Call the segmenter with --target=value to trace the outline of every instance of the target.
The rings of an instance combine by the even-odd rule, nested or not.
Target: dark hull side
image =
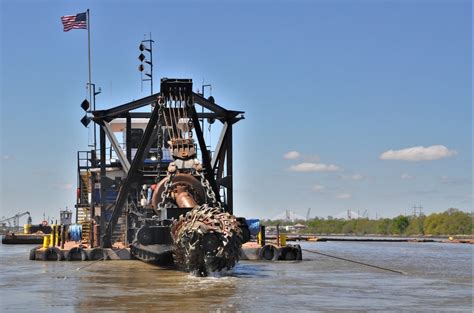
[[[14,235],[10,234],[8,234],[2,237],[2,244],[42,244],[44,235],[38,235],[22,234]]]
[[[131,254],[136,258],[140,260],[151,264],[163,266],[174,266],[172,251],[173,246],[164,244],[142,245],[134,242],[131,246]]]

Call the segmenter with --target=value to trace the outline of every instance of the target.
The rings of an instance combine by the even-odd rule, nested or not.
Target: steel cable
[[[301,250],[303,251],[324,256],[336,259],[354,263],[367,266],[370,267],[395,273],[403,275],[407,275],[407,273],[402,271],[381,267],[374,265],[349,259],[331,255],[311,250],[303,249]]]

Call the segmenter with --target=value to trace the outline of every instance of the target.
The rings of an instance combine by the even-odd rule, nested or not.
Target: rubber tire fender
[[[296,249],[297,249],[297,255],[296,260],[298,261],[302,261],[302,250],[300,245],[298,244],[292,246]]]
[[[271,261],[275,261],[279,259],[279,251],[278,247],[275,246],[270,244],[267,244],[260,248],[259,252],[258,253],[259,259],[264,260]]]
[[[79,247],[75,247],[71,249],[66,253],[66,260],[69,261],[87,261],[88,259],[88,257],[86,252],[83,248]],[[78,260],[73,257],[79,253],[80,255],[80,259]]]
[[[288,246],[282,247],[280,249],[280,258],[281,260],[290,261],[296,260],[298,256],[297,253],[297,248],[296,248],[290,245],[286,245]]]
[[[109,259],[108,255],[104,249],[97,247],[88,251],[88,260],[94,261],[103,260],[107,260]]]
[[[64,260],[64,255],[62,251],[56,247],[48,247],[44,252],[42,256],[42,260],[45,261],[60,261]],[[53,256],[56,255],[56,257]]]
[[[36,260],[36,252],[38,248],[34,248],[30,250],[29,255],[29,260]]]

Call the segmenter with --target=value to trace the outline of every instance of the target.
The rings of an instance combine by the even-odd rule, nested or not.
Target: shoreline
[[[410,236],[388,235],[373,235],[335,234],[302,234],[280,233],[280,235],[286,235],[286,241],[309,241],[315,242],[338,241],[367,242],[413,242],[452,243],[463,243],[474,244],[474,236],[470,235],[456,235],[450,236],[446,235],[440,236],[432,236],[428,235],[422,236]],[[271,240],[276,240],[276,234],[273,233],[267,234],[266,239]]]

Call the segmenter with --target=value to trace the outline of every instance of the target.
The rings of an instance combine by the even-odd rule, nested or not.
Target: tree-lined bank
[[[268,226],[276,225],[287,226],[294,225],[298,223],[307,227],[299,231],[303,233],[322,234],[336,234],[359,235],[377,234],[378,235],[472,235],[474,228],[473,220],[474,214],[465,212],[451,208],[442,213],[434,213],[429,215],[409,216],[400,215],[394,218],[384,218],[373,220],[365,218],[353,219],[349,220],[328,218],[316,218],[305,221],[300,220],[292,222],[281,220],[269,220],[262,222]]]

